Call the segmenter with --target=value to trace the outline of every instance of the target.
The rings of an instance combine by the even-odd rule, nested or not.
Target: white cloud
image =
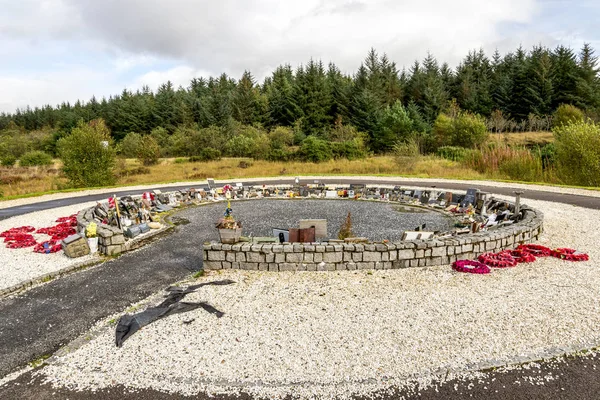
[[[535,25],[534,18],[544,6],[543,0],[431,0],[427,1],[405,0],[222,0],[173,0],[169,1],[123,0],[84,1],[78,0],[0,0],[0,56],[22,61],[28,72],[0,69],[0,109],[9,110],[26,104],[37,105],[120,92],[125,83],[132,91],[146,84],[153,89],[170,78],[176,85],[187,86],[192,77],[226,73],[238,79],[246,68],[260,79],[269,74],[278,64],[289,63],[295,66],[312,58],[333,61],[345,72],[354,72],[371,47],[387,55],[401,67],[423,58],[429,51],[440,60],[456,65],[468,51],[482,47],[490,53],[496,48],[507,51],[521,43],[527,48],[540,42],[553,46],[564,38],[555,38],[551,32],[522,29],[519,33],[504,32],[502,27],[513,24]],[[88,58],[84,68],[73,61],[58,65],[71,47],[78,57]],[[61,49],[61,53],[52,58],[54,48]],[[55,72],[46,72],[47,65],[52,65]],[[140,70],[139,76],[129,76]]]

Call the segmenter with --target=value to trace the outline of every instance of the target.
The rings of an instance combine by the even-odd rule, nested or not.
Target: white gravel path
[[[600,197],[600,190],[593,190],[546,185],[536,185],[480,180],[457,180],[433,178],[423,178],[384,176],[301,176],[302,180],[311,180],[332,179],[339,178],[340,180],[353,179],[363,179],[366,181],[387,181],[396,179],[400,181],[408,181],[419,182],[424,181],[469,184],[476,188],[479,185],[484,185],[502,187],[511,187],[523,189],[529,191],[547,191],[557,193],[562,193],[573,194],[596,197]],[[10,200],[0,200],[0,209],[29,204],[45,201],[99,194],[111,194],[116,191],[127,190],[142,192],[150,187],[166,187],[185,186],[194,187],[206,185],[208,181],[191,181],[189,182],[178,182],[167,184],[152,184],[105,189],[84,190],[76,192],[48,194],[48,195]],[[280,177],[262,178],[244,178],[224,180],[216,180],[217,183],[222,182],[227,183],[240,181],[249,182],[266,182],[273,180],[289,179],[292,185],[294,177],[278,176]],[[524,198],[528,197],[525,193]]]
[[[546,230],[541,243],[553,247],[573,247],[589,253],[591,262],[573,263],[550,258],[483,276],[455,273],[447,266],[384,271],[313,272],[275,273],[240,271],[215,272],[199,281],[230,278],[238,283],[223,287],[206,287],[186,297],[186,301],[207,301],[227,314],[220,319],[200,310],[160,320],[136,333],[119,349],[114,346],[114,326],[107,321],[99,322],[99,335],[75,351],[55,358],[51,365],[41,371],[50,383],[80,389],[106,388],[118,383],[133,388],[148,388],[187,395],[205,391],[209,394],[247,392],[267,399],[288,395],[303,398],[330,398],[361,394],[396,386],[413,385],[415,380],[425,382],[437,373],[458,372],[541,357],[600,345],[600,248],[599,211],[540,201],[528,201],[528,205],[544,210]],[[148,300],[156,305],[161,299],[159,293]],[[182,321],[193,320],[189,326]]]
[[[73,265],[92,260],[95,256],[86,256],[74,259],[67,257],[63,251],[51,254],[33,253],[33,247],[18,249],[7,248],[2,237],[0,239],[0,284],[0,289],[4,289],[18,284]],[[83,209],[94,205],[95,202],[87,203],[35,212],[2,220],[0,220],[0,232],[16,227],[31,225],[37,229],[56,225],[56,218],[72,215]],[[49,235],[32,233],[38,242],[49,240]]]

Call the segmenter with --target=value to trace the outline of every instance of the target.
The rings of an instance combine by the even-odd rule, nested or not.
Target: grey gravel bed
[[[297,227],[300,219],[328,219],[328,237],[335,239],[349,211],[352,215],[352,227],[355,235],[366,237],[374,241],[389,240],[400,240],[404,230],[413,230],[418,226],[426,223],[426,230],[441,231],[451,229],[453,223],[452,219],[440,213],[417,208],[414,212],[397,212],[397,204],[374,201],[311,199],[288,200],[284,199],[263,199],[262,200],[232,201],[233,215],[243,224],[243,235],[260,236],[272,236],[272,228],[287,229]],[[177,215],[186,218],[199,228],[209,228],[203,236],[213,240],[218,240],[218,233],[216,229],[212,229],[217,219],[221,217],[225,208],[225,203],[219,203],[214,205],[206,206],[183,211]]]

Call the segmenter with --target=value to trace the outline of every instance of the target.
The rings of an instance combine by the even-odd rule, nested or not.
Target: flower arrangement
[[[91,223],[87,225],[85,229],[85,233],[87,238],[95,238],[97,234],[97,224],[93,222],[91,222]]]
[[[241,223],[238,221],[236,221],[232,214],[232,210],[230,200],[228,200],[226,209],[222,218],[221,217],[216,225],[217,229],[234,229],[241,228]]]
[[[467,260],[458,260],[453,263],[452,266],[453,269],[459,272],[479,274],[486,274],[490,273],[490,268],[486,265],[477,261]]]

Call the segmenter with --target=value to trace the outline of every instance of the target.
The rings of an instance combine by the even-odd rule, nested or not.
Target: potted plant
[[[238,242],[240,238],[242,230],[241,223],[235,220],[233,216],[230,202],[231,194],[230,192],[232,189],[230,185],[226,185],[224,189],[227,199],[227,207],[224,214],[224,217],[220,219],[216,225],[217,229],[219,229],[220,238],[222,243],[230,244]]]
[[[95,222],[92,222],[86,226],[85,231],[85,232],[90,250],[90,254],[93,254],[97,252],[98,248],[97,225]]]

